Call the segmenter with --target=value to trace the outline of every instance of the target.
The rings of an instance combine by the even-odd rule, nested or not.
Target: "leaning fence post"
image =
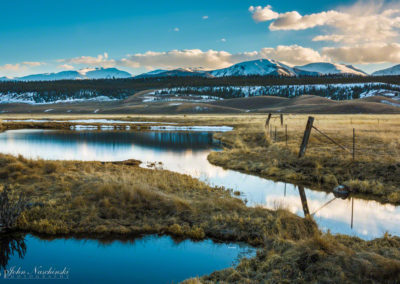
[[[313,125],[314,119],[315,118],[310,116],[308,119],[302,142],[300,148],[299,154],[299,158],[303,157],[305,154],[307,147],[309,139]]]
[[[268,117],[266,121],[265,127],[268,127],[269,129],[269,124],[272,114],[270,113],[269,112]]]
[[[283,126],[283,122],[284,122],[283,118],[283,114],[280,114],[281,126]]]

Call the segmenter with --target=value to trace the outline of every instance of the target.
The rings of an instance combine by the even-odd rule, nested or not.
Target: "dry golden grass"
[[[287,212],[275,212],[259,208],[248,208],[241,200],[231,197],[230,192],[222,188],[211,187],[189,176],[162,170],[150,170],[141,168],[133,163],[76,162],[31,160],[19,157],[0,155],[0,182],[9,184],[14,194],[25,194],[32,206],[21,215],[17,224],[17,229],[33,233],[56,235],[82,234],[87,235],[111,235],[166,234],[178,237],[187,237],[195,239],[214,238],[221,240],[243,241],[260,246],[267,236],[278,236],[291,239],[300,239],[314,233],[317,229],[315,223],[309,220],[304,220]]]
[[[310,239],[293,242],[289,240],[275,239],[268,240],[264,249],[258,251],[256,257],[249,259],[243,259],[237,267],[215,272],[200,279],[201,283],[400,283],[400,238],[386,237],[368,242],[343,236],[335,236],[327,235],[316,235]]]
[[[285,115],[284,123],[288,128],[288,142],[286,147],[285,127],[281,127],[279,119],[273,119],[270,128],[272,132],[265,129],[265,117],[256,117],[248,119],[248,124],[239,125],[235,131],[215,135],[228,147],[223,151],[209,154],[209,162],[228,168],[259,174],[270,178],[317,187],[330,191],[338,184],[345,184],[356,194],[368,195],[384,202],[400,203],[400,116],[396,115],[319,115],[315,116],[314,126],[348,149],[352,150],[353,128],[356,128],[356,157],[353,162],[351,153],[345,151],[313,130],[311,136],[305,157],[299,159],[298,154],[308,116],[304,115]],[[275,142],[275,127],[277,132],[277,138]]]

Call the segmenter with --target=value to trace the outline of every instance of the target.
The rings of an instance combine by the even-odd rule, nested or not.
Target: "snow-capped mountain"
[[[290,67],[284,64],[274,60],[266,59],[261,59],[259,60],[249,61],[236,64],[227,68],[212,71],[208,72],[214,77],[237,76],[245,76],[258,75],[262,76],[267,75],[293,76],[295,76],[298,74]]]
[[[321,62],[317,63],[313,63],[302,66],[296,66],[295,69],[316,73],[318,75],[334,75],[338,74],[345,75],[368,76],[368,74],[361,70],[354,67],[355,66],[347,65],[330,63]]]
[[[10,78],[4,77],[0,78],[0,80],[32,81],[52,81],[59,80],[96,79],[101,79],[124,78],[131,78],[132,76],[130,73],[113,68],[88,68],[75,71],[63,71],[56,73],[50,73],[36,74],[15,78]]]
[[[198,68],[177,68],[179,69],[169,70],[165,70],[159,69],[142,74],[135,76],[135,78],[142,78],[161,77],[182,77],[201,76],[199,77],[206,76],[210,76],[207,72],[202,70]]]
[[[93,68],[91,69],[87,69],[79,70],[78,72],[86,79],[104,79],[123,78],[131,78],[132,76],[131,74],[125,71],[120,70],[116,68]]]
[[[344,75],[348,75],[367,76],[368,74],[350,65],[327,63],[314,63],[302,66],[291,67],[283,63],[274,60],[266,59],[259,59],[261,60],[248,61],[239,63],[226,68],[215,70],[206,71],[201,69],[183,69],[183,68],[172,70],[156,70],[136,76],[135,78],[162,77],[177,76],[198,76],[217,77],[240,76],[251,76],[255,75],[262,76],[270,75],[279,76],[310,76],[333,75],[341,74]]]
[[[374,76],[385,76],[396,75],[400,75],[400,65],[395,65],[395,66],[385,69],[377,71],[371,74]]]

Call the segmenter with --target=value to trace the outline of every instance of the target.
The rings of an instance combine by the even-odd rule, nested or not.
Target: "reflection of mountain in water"
[[[7,136],[1,137],[0,139],[7,139],[33,141],[38,144],[47,143],[51,142],[64,144],[92,143],[117,146],[130,145],[135,144],[147,148],[167,149],[177,151],[184,151],[188,149],[197,150],[203,150],[215,147],[215,140],[213,140],[211,133],[203,132],[196,133],[180,132],[121,132],[72,132],[53,131],[19,132],[15,131]]]
[[[25,235],[21,234],[6,234],[2,233],[4,234],[0,234],[0,271],[2,270],[6,270],[7,268],[8,263],[10,259],[14,254],[18,254],[19,258],[23,259],[26,253]]]

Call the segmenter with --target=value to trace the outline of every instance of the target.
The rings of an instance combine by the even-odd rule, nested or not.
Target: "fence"
[[[317,132],[316,133],[323,137],[330,142],[334,144],[344,151],[351,155],[353,160],[355,160],[356,154],[356,131],[354,127],[353,129],[352,146],[351,150],[337,142],[331,137],[318,128],[314,124],[315,118],[309,115],[307,122],[300,146],[298,157],[300,158],[305,156],[308,145],[313,129]],[[281,127],[283,127],[284,119],[283,114],[273,116],[270,112],[266,120],[265,127],[269,133],[270,139],[274,142],[278,142],[277,126],[271,126],[271,119],[279,117],[281,123]],[[286,146],[288,146],[288,126],[289,125],[285,124],[284,134],[284,138]]]

